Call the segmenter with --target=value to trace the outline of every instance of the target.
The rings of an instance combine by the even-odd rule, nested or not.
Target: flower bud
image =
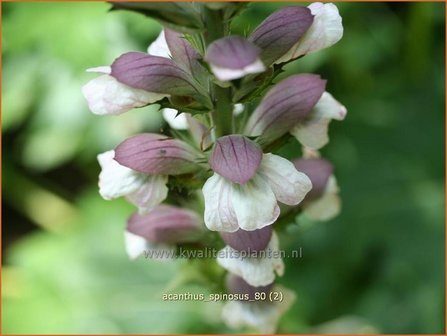
[[[248,294],[248,300],[255,301],[259,301],[258,298],[259,296],[255,293],[266,293],[266,294],[270,293],[273,287],[273,283],[266,286],[255,287],[250,285],[242,278],[233,274],[229,273],[227,277],[226,282],[227,291],[232,294],[236,294],[241,295]],[[266,296],[266,300],[268,300],[268,296]],[[245,300],[242,301],[245,302]]]
[[[209,64],[212,71],[218,80],[223,81],[228,81],[240,78],[246,75],[265,71],[265,67],[259,58],[259,54],[261,53],[261,49],[242,37],[236,36],[228,36],[213,42],[208,48],[206,54],[205,59]]]
[[[169,205],[159,205],[147,214],[143,215],[136,213],[129,218],[126,231],[141,237],[151,242],[156,243],[174,244],[181,242],[188,242],[193,241],[197,238],[201,231],[201,226],[202,220],[195,212]]]
[[[247,123],[244,134],[251,136],[261,136],[261,138],[268,141],[272,141],[286,133],[309,114],[323,93],[326,85],[326,81],[321,79],[318,75],[308,74],[295,75],[283,80],[271,88],[250,117]]]
[[[149,133],[143,133],[127,139],[117,146],[115,150],[115,160],[122,165],[136,171],[148,174],[177,175],[188,173],[199,168],[195,162],[198,157],[198,153],[186,143],[176,139],[172,139],[162,135]]]
[[[291,6],[282,8],[276,11],[264,20],[253,32],[248,39],[262,49],[261,58],[265,65],[269,65],[287,53],[300,39],[304,35],[311,25],[313,21],[313,16],[308,8],[297,6]]]
[[[272,226],[268,225],[261,229],[256,230],[252,231],[247,231],[240,229],[237,231],[232,233],[230,232],[220,232],[221,237],[227,245],[235,249],[235,250],[248,252],[248,253],[261,251],[265,249],[269,243],[272,235]]]
[[[229,135],[221,137],[217,140],[209,160],[209,164],[214,171],[225,178],[235,183],[244,184],[254,177],[262,159],[262,151],[258,145],[241,135]]]
[[[299,159],[292,161],[298,171],[302,172],[307,175],[310,179],[312,183],[312,188],[310,192],[306,195],[306,200],[312,200],[317,198],[321,196],[325,190],[329,179],[333,172],[333,165],[327,160],[319,158],[312,158],[308,159]]]

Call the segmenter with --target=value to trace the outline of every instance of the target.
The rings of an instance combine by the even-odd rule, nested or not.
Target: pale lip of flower
[[[209,64],[212,71],[218,80],[223,81],[228,81],[244,77],[249,74],[254,74],[262,72],[266,70],[266,68],[259,57],[262,50],[258,47],[242,37],[236,36],[231,36],[222,38],[212,43],[208,48],[206,54],[205,59]]]
[[[168,95],[155,93],[133,88],[117,81],[114,77],[110,75],[111,69],[107,66],[98,67],[87,69],[87,72],[94,72],[102,74],[91,80],[82,87],[82,92],[87,101],[89,108],[94,114],[101,115],[117,115],[128,111],[134,108],[142,107],[160,100]]]
[[[338,42],[343,37],[343,30],[342,19],[336,6],[332,3],[326,3],[316,2],[308,6],[314,16],[313,23],[307,31],[297,43],[283,56],[274,63],[283,63],[297,58],[303,55],[309,54],[331,46]]]
[[[164,120],[168,123],[171,128],[179,130],[184,130],[188,129],[188,125],[187,114],[185,113],[179,113],[176,109],[168,108],[162,108],[162,113]]]
[[[280,285],[277,285],[273,287],[272,291],[282,293],[284,299],[280,302],[277,301],[265,303],[230,301],[225,304],[222,311],[222,320],[230,327],[236,328],[247,327],[251,327],[256,329],[263,334],[271,334],[275,333],[279,321],[282,316],[291,306],[295,300],[295,296],[294,292]]]
[[[249,37],[249,41],[253,43],[262,49],[260,57],[266,65],[270,65],[289,51],[300,39],[304,35],[311,25],[313,21],[313,17],[309,9],[301,6],[287,6],[276,11],[265,19],[253,32]]]
[[[328,92],[325,91],[309,115],[304,121],[297,124],[290,132],[303,145],[312,149],[316,150],[321,148],[329,142],[328,129],[331,120],[344,120],[347,114],[347,109]]]
[[[269,143],[290,131],[294,126],[310,114],[313,108],[320,98],[325,90],[326,82],[317,75],[311,74],[300,74],[291,76],[279,82],[270,89],[250,116],[245,127],[244,134],[251,136],[258,136],[260,141]]]
[[[235,232],[240,228],[247,231],[260,229],[275,222],[280,213],[278,201],[288,205],[298,205],[312,188],[311,180],[304,174],[298,171],[291,162],[279,156],[270,153],[265,154],[252,142],[243,136],[237,135],[232,135],[219,138],[214,149],[209,161],[210,165],[215,172],[206,182],[202,190],[205,202],[205,212],[204,217],[206,226],[211,230],[218,231]]]
[[[265,249],[265,253],[260,254],[256,257],[250,256],[228,246],[219,251],[217,259],[218,264],[230,272],[242,278],[250,285],[256,287],[269,285],[274,282],[276,275],[282,276],[284,272],[284,264],[280,256],[279,249],[279,243],[278,238],[275,232],[273,232],[269,243]]]
[[[148,54],[155,56],[163,57],[165,58],[169,58],[171,57],[171,53],[168,46],[165,36],[165,32],[166,31],[162,30],[154,42],[153,42],[149,45],[147,50]]]
[[[303,213],[311,219],[319,221],[327,221],[335,217],[340,213],[341,209],[341,200],[339,194],[339,189],[336,180],[335,176],[331,175],[329,178],[327,185],[321,197],[317,199],[310,201],[303,205]]]
[[[101,167],[101,171],[99,177],[99,190],[100,194],[104,199],[109,200],[124,196],[132,203],[138,207],[141,213],[147,212],[160,203],[167,197],[168,190],[167,185],[167,176],[157,175],[148,175],[137,172],[129,168],[123,166],[114,160],[115,153],[114,149],[98,155],[98,160]]]

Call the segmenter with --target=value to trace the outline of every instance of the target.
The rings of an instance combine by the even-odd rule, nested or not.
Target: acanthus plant
[[[228,271],[206,272],[211,282],[217,282],[212,290],[224,285],[229,293],[247,293],[281,291],[284,300],[259,302],[230,301],[225,304],[222,315],[225,322],[234,327],[249,326],[268,333],[275,332],[279,318],[294,301],[293,291],[274,284],[276,276],[284,273],[284,264],[279,256],[259,255],[259,251],[279,251],[280,229],[302,212],[316,220],[329,220],[340,212],[340,201],[332,164],[320,156],[319,149],[328,143],[328,125],[332,119],[343,120],[348,112],[326,89],[327,82],[314,74],[298,74],[276,81],[285,64],[337,43],[343,35],[342,21],[336,6],[330,3],[314,3],[308,6],[289,6],[279,9],[269,16],[247,37],[232,35],[231,22],[246,7],[248,3],[112,3],[112,8],[136,11],[158,20],[164,27],[157,39],[150,45],[147,52],[128,52],[118,57],[111,65],[88,69],[101,74],[83,86],[83,93],[92,112],[99,115],[116,115],[151,104],[158,104],[170,128],[164,134],[144,133],[126,139],[114,149],[97,156],[102,169],[99,178],[100,193],[106,200],[124,196],[139,209],[130,217],[125,232],[126,249],[132,259],[149,250],[175,251],[180,247],[192,249],[223,248],[223,252],[251,252],[249,257],[228,257],[228,253],[219,255],[216,262]],[[294,136],[302,146],[302,157],[290,161],[274,153]]]

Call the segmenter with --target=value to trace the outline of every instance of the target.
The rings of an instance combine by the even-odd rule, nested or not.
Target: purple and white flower
[[[258,136],[263,142],[271,142],[290,131],[296,125],[310,114],[313,108],[323,94],[326,85],[326,81],[321,79],[320,76],[311,74],[302,74],[288,77],[272,87],[267,93],[257,107],[253,112],[247,122],[244,133],[249,136]]]
[[[311,25],[314,19],[310,9],[300,6],[287,6],[276,11],[265,19],[252,33],[249,37],[249,41],[260,47],[262,51],[260,56],[265,65],[270,65],[287,53],[294,45],[300,41]]]
[[[314,149],[320,149],[329,142],[328,129],[331,120],[344,120],[347,114],[347,109],[341,104],[328,92],[324,92],[323,94],[308,116],[304,120],[300,122],[290,131],[302,145]]]
[[[135,171],[118,163],[115,159],[115,151],[111,150],[98,155],[98,160],[102,170],[99,176],[99,192],[104,199],[109,200],[121,197],[126,197],[132,203],[138,207],[141,213],[147,212],[163,201],[167,197],[168,189],[166,185],[168,180],[167,176],[161,175],[149,175]]]
[[[120,82],[114,77],[110,75],[112,69],[108,66],[91,68],[86,71],[91,72],[95,72],[101,75],[91,80],[82,87],[83,94],[87,101],[89,108],[94,114],[101,115],[117,115],[128,111],[134,108],[142,107],[160,100],[169,95],[133,88]]]
[[[278,201],[288,205],[296,205],[300,203],[312,186],[311,182],[306,175],[297,171],[291,162],[277,155],[269,153],[263,154],[261,149],[252,141],[241,135],[229,135],[218,139],[209,160],[209,164],[214,171],[213,176],[208,179],[202,189],[205,202],[205,224],[210,230],[219,231],[236,232],[239,228],[250,231],[262,228],[275,222],[280,213]]]
[[[332,3],[326,3],[316,2],[308,6],[313,16],[313,20],[312,24],[306,32],[288,52],[274,63],[283,63],[297,58],[304,55],[312,53],[331,46],[338,42],[343,37],[343,30],[342,19],[336,6]]]

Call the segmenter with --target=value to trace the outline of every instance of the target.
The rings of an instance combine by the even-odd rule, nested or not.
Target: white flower
[[[174,129],[183,130],[188,129],[187,113],[179,113],[176,109],[170,108],[163,108],[162,111],[163,116],[164,120],[168,123],[170,127]]]
[[[245,280],[250,285],[256,287],[270,285],[275,279],[275,274],[282,276],[284,272],[284,264],[280,255],[278,238],[275,232],[273,232],[270,241],[265,250],[258,252],[259,256],[247,256],[247,254],[236,250],[229,246],[227,246],[218,253],[217,262],[224,268],[230,272],[239,276]]]
[[[124,233],[124,237],[125,249],[130,259],[133,260],[137,258],[142,255],[153,260],[162,261],[166,261],[170,260],[175,251],[175,246],[167,244],[159,243],[153,243],[138,235],[136,235],[126,230]]]
[[[123,166],[114,160],[115,152],[111,150],[98,155],[98,160],[102,169],[99,178],[99,192],[104,199],[109,200],[124,196],[132,203],[139,207],[140,212],[146,212],[162,202],[166,198],[168,191],[167,184],[167,177],[160,175],[148,175],[137,172],[129,168]]]
[[[296,205],[300,203],[311,189],[312,185],[310,179],[304,174],[297,171],[291,162],[279,156],[270,153],[263,154],[261,163],[254,177],[245,184],[238,184],[230,181],[216,173],[207,180],[202,190],[205,201],[205,223],[209,230],[219,231],[234,232],[240,228],[247,231],[259,229],[275,222],[279,215],[278,201],[288,205]]]
[[[331,219],[335,217],[340,213],[341,207],[341,201],[339,195],[339,189],[336,180],[335,176],[331,175],[329,179],[325,189],[320,198],[303,203],[303,213],[308,217],[312,219],[322,221],[326,221]]]
[[[246,326],[254,328],[265,334],[271,334],[275,333],[279,321],[282,315],[288,310],[295,300],[295,294],[290,290],[284,287],[278,285],[273,288],[273,292],[277,292],[282,294],[283,300],[279,301],[267,302],[262,303],[256,302],[250,302],[230,301],[225,304],[222,311],[222,318],[229,327],[238,328]]]
[[[308,117],[303,122],[299,123],[291,130],[291,134],[293,134],[301,144],[311,149],[319,149],[329,142],[328,129],[329,124],[332,119],[338,120],[342,120],[346,117],[347,109],[341,104],[328,92],[324,92]]]
[[[326,3],[316,2],[308,6],[314,16],[313,23],[302,38],[283,56],[274,63],[281,63],[298,58],[300,56],[312,53],[331,46],[338,42],[343,37],[343,30],[342,19],[336,6],[332,3]]]
[[[101,73],[101,75],[91,80],[82,87],[82,92],[87,101],[89,108],[94,114],[101,115],[108,115],[106,114],[117,115],[126,112],[134,108],[145,106],[160,100],[168,95],[150,92],[140,89],[136,89],[121,83],[110,75],[111,71],[110,67],[106,66],[91,68],[86,71]]]

